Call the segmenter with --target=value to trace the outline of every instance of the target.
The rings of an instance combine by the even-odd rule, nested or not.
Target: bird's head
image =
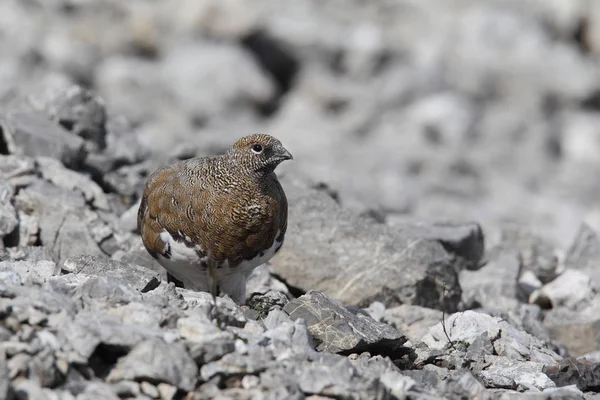
[[[282,161],[294,159],[289,151],[283,147],[282,143],[277,139],[269,135],[263,134],[255,134],[243,137],[235,142],[228,152],[234,162],[246,170],[252,175],[263,176],[272,172]]]

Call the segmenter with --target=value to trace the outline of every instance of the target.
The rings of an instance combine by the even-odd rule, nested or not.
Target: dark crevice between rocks
[[[478,270],[487,264],[488,260],[484,256],[484,246],[479,247],[474,245],[471,241],[466,241],[458,243],[440,239],[438,241],[447,252],[453,256],[454,260],[453,265],[455,266],[455,270],[458,274],[463,269],[474,271]],[[483,232],[479,229],[477,233],[477,240],[483,242]]]
[[[300,288],[292,285],[288,282],[281,276],[275,273],[271,273],[272,276],[276,279],[280,281],[285,284],[289,291],[292,296],[296,298],[300,297],[307,293],[307,292]]]
[[[375,356],[379,355],[384,357],[388,357],[393,360],[402,360],[405,362],[412,356],[416,357],[414,350],[408,347],[398,344],[398,339],[391,339],[387,340],[385,339],[376,343],[366,344],[363,346],[359,345],[349,350],[339,352],[340,355],[349,356],[350,354],[357,353],[368,352],[371,356]]]
[[[417,369],[420,367],[415,363],[418,357],[418,356],[414,348],[404,346],[400,346],[394,353],[389,356],[392,361],[399,369],[404,371]],[[382,356],[388,356],[386,353]]]
[[[575,44],[580,51],[585,54],[590,53],[590,48],[587,42],[586,37],[587,30],[589,29],[589,19],[584,16],[579,19],[578,24],[575,30],[574,30],[572,39]]]
[[[104,344],[99,344],[90,357],[89,362],[90,367],[94,373],[95,377],[105,380],[114,366],[115,366],[119,359],[127,354],[127,350],[123,347]]]
[[[105,173],[115,171],[122,167],[132,165],[129,161],[123,158],[115,158],[110,164],[107,171],[104,171],[86,162],[83,163],[77,171],[83,173],[88,174],[90,178],[97,184],[101,187],[104,193],[119,193],[118,189],[104,179]]]
[[[151,42],[138,41],[134,43],[131,43],[128,49],[127,53],[144,60],[155,61],[161,58],[161,54],[160,49],[156,44]]]
[[[414,304],[424,307],[441,310],[448,314],[458,311],[458,304],[460,303],[462,292],[459,287],[453,290],[452,288],[455,288],[459,285],[450,283],[446,285],[442,285],[439,283],[449,280],[442,277],[436,278],[434,272],[432,275],[418,282],[416,288],[416,298],[417,302]],[[458,279],[456,275],[454,275],[453,279]]]
[[[184,286],[182,282],[176,278],[171,274],[167,272],[167,283],[174,283],[176,287],[183,288],[184,288]]]
[[[312,186],[311,188],[325,193],[330,197],[338,204],[340,204],[340,199],[339,192],[324,182],[319,182]]]
[[[297,57],[287,48],[264,30],[260,29],[247,34],[241,41],[241,44],[255,57],[258,62],[273,78],[277,86],[277,91],[273,98],[257,107],[259,114],[265,117],[269,117],[277,111],[280,105],[280,101],[285,94],[292,88],[294,80],[300,68],[300,63]]]
[[[360,217],[368,219],[372,221],[373,222],[380,224],[385,224],[386,222],[387,214],[385,210],[377,208],[370,208],[366,210],[365,210],[360,213]]]
[[[0,126],[0,155],[8,155],[9,153],[7,140],[5,139],[4,132],[4,128],[1,123]]]
[[[592,91],[590,95],[583,99],[580,103],[580,107],[585,110],[592,111],[600,111],[600,88],[596,88],[596,89]]]
[[[118,193],[117,189],[113,185],[108,182],[104,181],[104,173],[95,168],[87,164],[81,167],[80,171],[88,175],[92,181],[99,185],[104,193]]]
[[[3,241],[5,247],[17,247],[19,243],[20,232],[19,231],[19,225],[17,225],[13,231],[4,237]],[[39,242],[39,237],[38,240]]]

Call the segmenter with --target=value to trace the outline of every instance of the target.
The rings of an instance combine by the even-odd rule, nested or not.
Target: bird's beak
[[[293,158],[292,154],[280,144],[279,144],[275,146],[275,154],[278,160],[283,161],[288,160],[292,160]]]
[[[289,151],[284,148],[283,147],[280,157],[284,160],[293,160],[293,156],[292,155]]]

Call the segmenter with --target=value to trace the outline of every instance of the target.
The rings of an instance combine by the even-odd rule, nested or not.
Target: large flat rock
[[[294,319],[303,318],[307,324],[309,330],[318,342],[317,350],[346,354],[368,351],[372,353],[384,353],[392,354],[400,349],[400,346],[406,342],[407,338],[390,325],[375,321],[370,316],[360,313],[354,313],[335,300],[331,299],[319,292],[311,291],[305,295],[293,300],[284,306],[284,310]]]
[[[281,178],[290,206],[287,235],[283,248],[272,261],[276,273],[285,279],[287,283],[305,291],[312,289],[320,291],[348,305],[365,306],[376,300],[388,305],[413,304],[439,309],[444,294],[447,309],[455,310],[461,294],[456,271],[470,267],[482,256],[483,236],[477,224],[451,225],[441,226],[437,233],[435,226],[427,227],[410,225],[391,227],[376,222],[339,206],[334,199],[322,191],[312,189],[299,178],[287,175]]]

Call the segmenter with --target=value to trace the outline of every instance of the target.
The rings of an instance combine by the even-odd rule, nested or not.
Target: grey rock
[[[159,393],[157,388],[153,385],[146,381],[142,381],[140,384],[140,388],[143,393],[150,397],[154,399],[159,397]]]
[[[430,389],[439,387],[442,382],[447,379],[451,372],[451,371],[445,368],[436,366],[432,364],[424,365],[422,369],[410,370],[403,371],[403,374],[413,379],[414,382],[420,386],[425,388]]]
[[[405,220],[401,222],[398,218],[390,225],[395,228],[400,232],[406,232],[406,235],[417,237],[425,239],[438,241],[451,253],[462,259],[463,263],[455,265],[472,270],[480,269],[481,265],[480,262],[483,258],[485,245],[483,233],[479,224],[473,222],[469,223],[446,221],[434,221],[428,222],[413,220]]]
[[[387,357],[384,357],[380,355],[374,356],[367,352],[359,354],[352,354],[347,357],[350,362],[356,369],[360,375],[372,378],[379,378],[386,372],[391,371],[400,372],[399,368]]]
[[[284,293],[277,291],[270,290],[264,294],[259,294],[255,292],[247,301],[246,304],[253,310],[257,311],[259,318],[263,317],[268,314],[273,310],[282,309],[289,301],[288,297]]]
[[[122,247],[126,247],[126,249],[117,250],[111,255],[111,259],[137,265],[142,266],[159,274],[161,281],[167,281],[167,274],[165,269],[148,253],[143,244],[139,235],[137,235],[131,239]]]
[[[14,155],[3,155],[0,159],[0,181],[7,183],[12,190],[13,194],[17,186],[25,185],[25,186],[35,180],[36,167],[32,158]]]
[[[0,356],[0,398],[8,399],[10,388],[10,379],[14,377],[7,362],[5,354],[1,353]]]
[[[542,305],[550,304],[550,306],[555,308],[564,307],[573,310],[578,310],[588,305],[591,300],[595,297],[596,291],[589,276],[583,272],[576,270],[570,270],[566,270],[551,282],[545,285],[537,292],[531,295],[532,301],[537,304]]]
[[[279,292],[284,294],[288,298],[292,297],[287,286],[282,282],[273,276],[274,270],[273,266],[270,264],[263,264],[252,271],[247,283],[247,299],[249,299],[256,294],[266,294],[270,292]]]
[[[34,399],[51,398],[52,394],[49,390],[43,388],[33,381],[23,378],[13,381],[13,390],[15,394],[16,398],[30,399]]]
[[[222,323],[229,326],[242,327],[246,324],[247,320],[243,312],[229,296],[217,298],[217,306],[215,309],[212,295],[206,292],[195,292],[179,288],[176,288],[176,293],[182,296],[184,301],[190,309],[195,309],[205,315],[210,315]]]
[[[519,387],[513,378],[506,376],[502,373],[497,373],[499,372],[494,373],[491,371],[483,374],[482,379],[486,387],[491,388],[495,388],[510,389],[516,391]]]
[[[495,354],[506,357],[511,360],[536,362],[542,365],[554,365],[561,359],[558,355],[546,347],[542,341],[522,331],[518,330],[499,318],[492,317],[488,315],[471,311],[467,311],[449,315],[445,320],[446,331],[453,342],[463,342],[471,344],[483,333],[492,341]],[[436,349],[444,349],[448,344],[441,322],[430,329],[428,334],[423,337],[422,341],[430,347]]]
[[[415,342],[423,337],[429,330],[429,328],[440,322],[442,318],[442,311],[413,305],[401,305],[396,307],[391,308],[384,310],[384,321],[390,324],[407,336],[410,341]]]
[[[543,325],[548,331],[551,338],[565,345],[571,356],[577,357],[600,348],[600,342],[597,333],[600,328],[600,300],[596,298],[586,307],[576,312],[566,309],[554,309],[547,312],[544,318]]]
[[[111,315],[119,317],[124,323],[135,325],[144,326],[154,329],[158,329],[165,324],[169,313],[174,311],[173,310],[149,304],[146,302],[132,302],[127,304],[119,304],[113,307],[104,307]]]
[[[14,231],[18,224],[18,222],[15,210],[11,203],[13,196],[13,191],[11,187],[5,184],[0,184],[0,240]]]
[[[519,252],[523,270],[527,270],[531,271],[544,283],[551,281],[556,275],[556,271],[558,264],[558,259],[552,244],[538,235],[528,231],[519,225],[505,225],[502,234],[502,246],[514,249]]]
[[[72,296],[86,281],[93,277],[82,274],[77,275],[73,274],[67,274],[63,275],[55,276],[51,277],[48,282],[49,287],[55,291],[63,294]]]
[[[14,267],[12,263],[4,261],[0,263],[0,277],[3,281],[12,285],[21,285],[23,282],[21,276]]]
[[[53,351],[51,349],[45,348],[31,359],[29,366],[29,379],[30,379],[38,384],[42,387],[55,387],[60,385],[64,378],[63,376],[56,366],[56,358]]]
[[[177,328],[181,337],[191,342],[200,343],[207,343],[217,339],[233,339],[233,337],[230,333],[220,329],[204,314],[195,309],[189,316],[177,319]]]
[[[124,197],[131,200],[130,204],[140,195],[144,187],[144,180],[141,178],[146,175],[158,166],[147,162],[133,165],[126,165],[109,172],[103,176],[103,180],[106,186],[111,187],[112,190]]]
[[[171,384],[178,387],[183,390],[190,391],[194,389],[196,382],[197,369],[196,365],[185,349],[183,345],[179,343],[169,344],[159,340],[146,340],[136,345],[129,354],[120,360],[110,373],[107,379],[110,383],[121,380],[146,380],[154,382],[162,382]]]
[[[271,350],[261,346],[250,345],[244,354],[233,353],[227,354],[220,359],[204,365],[200,368],[200,375],[203,381],[208,381],[217,375],[221,375],[226,377],[231,376],[236,376],[240,374],[256,374],[276,365],[277,363]]]
[[[600,241],[596,231],[587,224],[583,223],[580,227],[576,237],[567,252],[564,262],[566,269],[574,269],[586,273],[592,280],[594,286],[597,290],[600,289],[600,272],[598,274],[597,261],[600,257]]]
[[[546,389],[542,392],[528,392],[522,393],[510,391],[495,391],[496,398],[501,400],[522,399],[532,399],[537,400],[548,399],[577,400],[591,400],[597,398],[597,395],[593,395],[585,394],[579,390],[574,385],[556,388],[550,388]]]
[[[40,261],[36,262],[24,261],[7,262],[0,262],[0,271],[5,271],[12,268],[19,276],[21,282],[33,282],[41,284],[49,280],[53,276],[56,269],[56,264],[52,261]]]
[[[550,346],[552,340],[548,331],[543,325],[542,321],[545,316],[539,306],[525,304],[521,304],[518,309],[506,312],[499,311],[499,309],[485,309],[475,310],[473,311],[483,312],[494,317],[498,317],[503,319],[511,325],[519,330],[522,330],[541,340]],[[557,351],[554,347],[553,351]]]
[[[3,248],[1,249],[0,250],[0,261],[4,261],[12,259],[11,258],[11,257],[8,250],[7,250]]]
[[[353,352],[369,351],[373,353],[380,352],[396,352],[402,344],[406,342],[406,337],[388,325],[377,322],[367,315],[348,311],[339,301],[330,298],[319,292],[311,291],[306,294],[288,303],[283,309],[294,319],[303,318],[316,341],[318,350],[347,354]]]
[[[236,398],[243,399],[262,398],[270,400],[287,399],[300,400],[306,398],[299,388],[295,378],[288,373],[284,368],[279,369],[270,369],[263,372],[258,375],[246,375],[240,380],[236,382],[237,387],[233,386],[221,390],[213,383],[207,383],[201,386],[197,389],[192,398],[195,400],[202,400],[221,397],[226,398]]]
[[[43,246],[25,246],[27,247],[9,248],[7,250],[9,254],[9,259],[13,261],[28,261],[32,262],[45,261],[52,261],[53,257],[51,251],[47,248]]]
[[[22,248],[25,247],[29,248],[38,244],[39,240],[40,227],[39,226],[39,219],[37,215],[30,215],[26,213],[21,210],[17,212],[19,224],[18,234],[19,232],[18,246]],[[47,259],[53,259],[51,257]]]
[[[263,322],[265,329],[271,329],[275,328],[280,325],[290,323],[293,321],[289,314],[284,311],[276,309],[268,313]]]
[[[589,353],[587,353],[580,357],[581,359],[585,359],[591,362],[600,363],[600,350],[596,350],[598,351],[593,351]]]
[[[120,225],[122,229],[131,232],[137,232],[137,217],[140,201],[138,201],[120,215],[119,219],[120,221]]]
[[[84,302],[93,304],[95,300],[101,300],[101,305],[112,304],[126,304],[133,301],[141,301],[142,297],[140,293],[127,284],[121,283],[121,281],[113,278],[101,277],[91,277],[75,289],[75,296],[82,299]]]
[[[545,367],[544,372],[559,386],[576,385],[576,387],[582,391],[597,391],[600,386],[600,364],[571,358],[564,358],[558,365]]]
[[[10,379],[14,379],[20,376],[22,377],[26,377],[28,373],[29,369],[29,364],[31,360],[31,356],[25,353],[18,353],[13,356],[5,363],[8,368],[8,376]]]
[[[158,391],[161,399],[164,400],[173,400],[177,392],[177,388],[174,386],[164,383],[159,383],[157,386]]]
[[[549,387],[554,387],[554,383],[543,373],[543,368],[547,366],[555,366],[561,358],[538,339],[522,331],[516,329],[501,319],[470,311],[454,314],[446,318],[446,330],[450,338],[459,348],[465,344],[468,349],[466,353],[458,353],[447,356],[437,355],[458,368],[463,366],[465,360],[471,360],[474,371],[484,382],[486,387],[511,389],[524,388],[528,390],[542,390]],[[423,342],[431,348],[446,349],[450,347],[440,324],[432,328],[428,334],[423,337]]]
[[[311,363],[302,365],[299,372],[298,383],[303,392],[309,394],[315,394],[333,397],[352,397],[360,399],[364,399],[376,397],[381,391],[377,384],[375,379],[358,379],[354,368],[347,359],[342,358],[332,360],[331,364]]]
[[[385,310],[386,312],[386,306],[382,303],[377,301],[372,303],[367,308],[363,308],[363,311],[370,315],[373,319],[379,322],[383,321]]]
[[[114,393],[121,398],[134,397],[140,395],[140,385],[138,382],[123,380],[111,384],[111,387]]]
[[[108,259],[82,255],[65,261],[63,269],[71,273],[93,275],[113,278],[130,287],[143,293],[151,290],[157,287],[160,283],[160,278],[158,274],[149,269],[133,264]]]
[[[534,300],[536,299],[531,297],[532,293],[539,291],[543,285],[542,283],[532,271],[527,270],[523,272],[520,276],[518,280],[518,292],[521,297],[526,299],[530,302],[536,301]]]
[[[471,371],[451,371],[441,385],[437,387],[438,393],[442,393],[449,398],[484,398],[489,397],[485,387]]]
[[[201,342],[186,342],[186,345],[191,356],[193,358],[197,365],[201,366],[210,362],[218,360],[224,356],[235,351],[235,341],[229,338],[215,339],[214,338],[209,341]]]
[[[58,160],[47,157],[39,157],[35,159],[39,166],[39,170],[43,178],[58,187],[64,189],[71,191],[80,191],[86,202],[95,208],[105,210],[109,209],[108,199],[101,187],[87,176],[65,168]]]
[[[33,185],[21,190],[15,199],[15,205],[17,209],[27,213],[35,212],[39,217],[40,239],[41,244],[52,250],[54,261],[60,264],[70,257],[83,254],[99,256],[104,254],[91,236],[84,216],[85,202],[83,196],[77,193],[61,189],[44,181],[36,181]],[[54,198],[54,202],[48,202],[47,198]]]
[[[507,309],[511,309],[517,305],[517,282],[519,277],[519,273],[522,267],[519,253],[513,250],[500,248],[490,252],[488,262],[480,269],[476,271],[471,271],[465,270],[460,272],[459,277],[460,284],[463,292],[463,302],[471,307],[495,307]]]
[[[268,347],[273,349],[273,353],[277,355],[277,360],[283,360],[291,358],[296,359],[300,357],[304,359],[311,359],[318,358],[314,349],[315,348],[313,338],[308,329],[306,323],[302,320],[298,319],[294,321],[284,322],[276,325],[268,329],[264,332],[263,337],[268,339]],[[259,344],[265,344],[262,340]]]
[[[55,335],[51,332],[47,330],[42,330],[37,332],[37,336],[41,343],[43,347],[51,350],[56,351],[60,350],[60,343]],[[30,322],[31,324],[31,317]]]
[[[8,148],[9,154],[24,155],[33,157],[42,156],[51,157],[61,161],[67,167],[75,168],[82,163],[85,156],[84,141],[77,136],[71,134],[47,119],[39,113],[23,111],[0,114],[0,124],[4,140]]]
[[[300,399],[305,396],[300,389],[296,380],[286,373],[285,369],[272,369],[262,372],[260,375],[260,385],[258,389],[262,389],[266,392],[268,397],[275,399],[280,398]]]
[[[119,397],[115,394],[110,386],[104,383],[100,382],[91,382],[86,385],[82,392],[77,394],[76,400],[92,400],[96,399],[101,400],[119,400]]]
[[[62,312],[72,315],[76,313],[80,308],[79,304],[73,299],[61,293],[54,291],[47,283],[41,287],[21,286],[23,287],[13,286],[10,287],[11,294],[7,304],[11,307],[13,311],[18,310],[22,312],[25,318],[28,318],[29,314],[25,314],[23,310],[28,309],[34,309],[45,314],[56,314]]]
[[[62,346],[74,351],[71,355],[77,361],[86,363],[100,344],[127,352],[139,343],[146,340],[163,336],[159,330],[153,330],[148,327],[135,324],[125,324],[117,317],[100,313],[83,311],[78,313],[72,321],[57,320],[53,328],[58,331],[57,336],[61,342]]]
[[[105,141],[106,131],[106,112],[104,106],[104,101],[91,91],[76,85],[65,88],[55,88],[48,90],[40,95],[30,96],[28,100],[33,109],[45,113],[50,119],[71,132],[84,139],[90,144],[89,151],[95,151],[103,149],[106,145]]]
[[[438,240],[425,239],[409,232],[402,232],[359,216],[341,207],[326,194],[307,187],[297,179],[285,175],[282,180],[290,205],[291,203],[286,244],[272,262],[277,273],[295,287],[322,291],[348,305],[366,306],[376,300],[388,305],[395,305],[403,303],[439,308],[444,286],[446,290],[446,307],[455,310],[460,294],[460,289],[456,278],[457,262]]]
[[[31,343],[23,342],[15,340],[7,341],[0,344],[1,347],[7,356],[11,357],[17,355],[15,354],[24,353],[31,355],[36,354],[40,349],[39,343]]]
[[[389,391],[391,395],[397,398],[405,398],[410,395],[415,396],[415,393],[409,393],[416,387],[416,382],[411,378],[394,371],[386,371],[381,377],[381,382]],[[426,397],[419,396],[415,398],[428,398]]]
[[[487,387],[506,388],[516,389],[520,386],[525,389],[529,390],[534,389],[542,390],[556,386],[553,381],[543,372],[544,366],[543,364],[532,362],[519,363],[503,357],[487,356],[486,363],[492,364],[479,373]]]
[[[466,352],[466,356],[469,360],[480,361],[484,361],[486,356],[494,354],[495,350],[491,340],[486,333],[482,333],[477,337],[470,343]]]

